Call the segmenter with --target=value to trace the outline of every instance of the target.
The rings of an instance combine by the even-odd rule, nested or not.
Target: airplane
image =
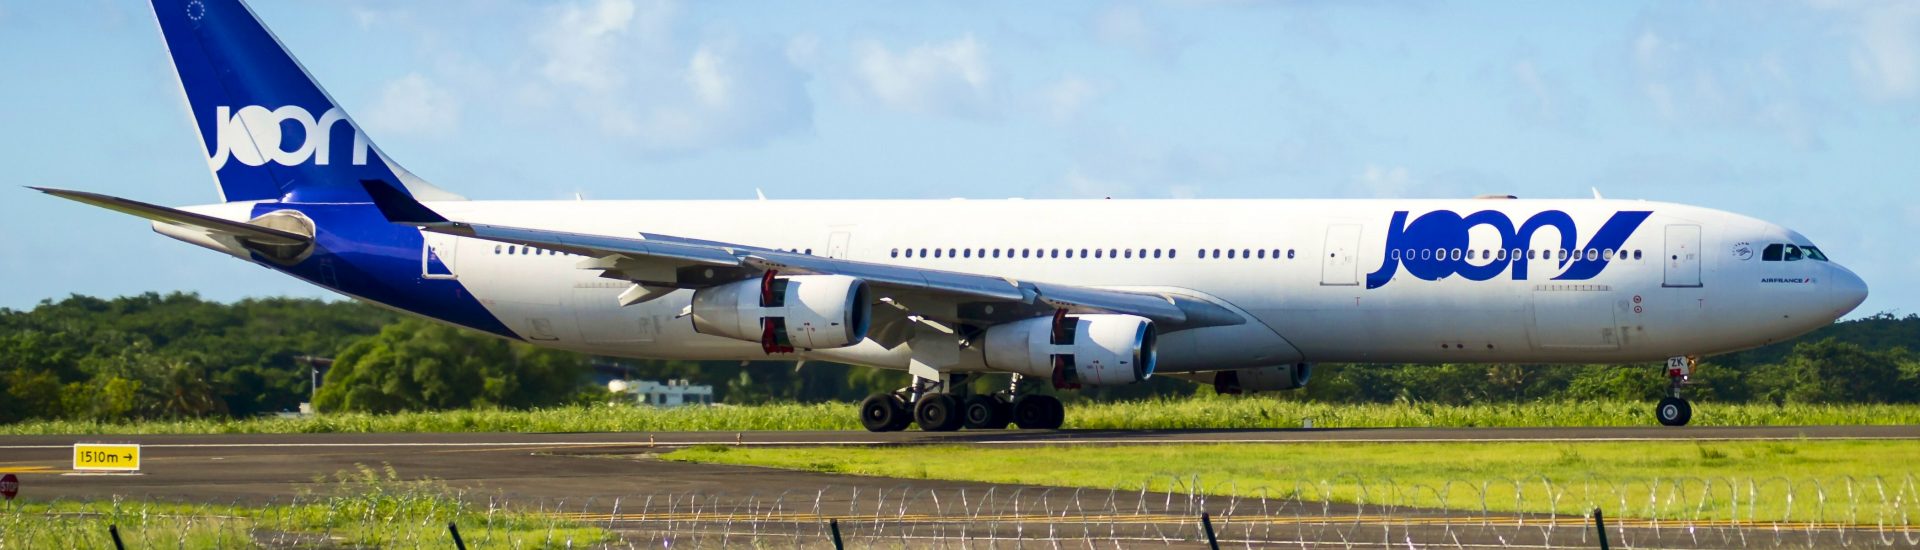
[[[41,192],[145,218],[157,233],[266,267],[356,299],[528,344],[614,357],[701,360],[817,360],[908,371],[914,383],[861,402],[861,422],[868,430],[1058,429],[1065,418],[1059,399],[1038,390],[1138,383],[1158,374],[1210,384],[1220,393],[1291,390],[1308,384],[1314,363],[1651,363],[1664,365],[1671,383],[1655,414],[1660,425],[1685,426],[1693,414],[1683,391],[1699,358],[1781,342],[1829,324],[1864,302],[1868,286],[1801,234],[1756,218],[1702,207],[1635,200],[1525,200],[1503,195],[1449,200],[1018,200],[473,201],[426,182],[386,156],[240,0],[152,0],[152,6],[221,195],[220,203],[172,208],[96,193],[36,187]],[[1011,374],[1006,390],[975,393],[970,378]]]

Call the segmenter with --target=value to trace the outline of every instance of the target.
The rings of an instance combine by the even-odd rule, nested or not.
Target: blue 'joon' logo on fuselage
[[[1513,280],[1527,280],[1528,274],[1527,251],[1536,232],[1544,228],[1554,228],[1559,237],[1558,249],[1574,251],[1556,264],[1563,270],[1552,280],[1588,280],[1598,275],[1610,262],[1604,251],[1617,250],[1650,215],[1650,211],[1619,211],[1612,215],[1584,245],[1576,247],[1577,227],[1571,216],[1560,210],[1546,210],[1535,214],[1517,225],[1507,213],[1487,209],[1464,216],[1452,211],[1440,210],[1426,213],[1408,223],[1408,211],[1395,211],[1389,227],[1381,266],[1367,276],[1367,289],[1378,288],[1390,282],[1403,264],[1412,276],[1422,280],[1433,281],[1456,275],[1475,281],[1489,280],[1511,270]],[[1458,251],[1469,248],[1470,229],[1483,225],[1494,229],[1507,253],[1490,258],[1468,258]]]

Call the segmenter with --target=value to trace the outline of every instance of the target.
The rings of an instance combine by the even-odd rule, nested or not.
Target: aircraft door
[[[1356,224],[1340,224],[1328,226],[1322,258],[1323,262],[1323,286],[1350,286],[1358,284],[1358,264],[1356,256],[1359,246],[1361,226]]]
[[[455,236],[422,231],[423,239],[421,265],[422,277],[428,279],[457,279],[457,274],[454,269],[461,239]]]
[[[1701,229],[1699,225],[1676,225],[1667,225],[1665,244],[1666,248],[1664,262],[1665,267],[1663,287],[1702,287],[1701,266],[1702,257],[1700,253]]]
[[[850,242],[850,232],[842,231],[837,231],[830,234],[830,241],[826,253],[827,257],[837,259],[847,259]]]

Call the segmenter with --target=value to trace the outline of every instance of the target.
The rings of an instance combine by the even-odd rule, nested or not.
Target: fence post
[[[466,547],[462,538],[458,531],[456,523],[450,521],[448,524],[448,528],[454,543],[455,543],[457,550],[466,550]]]
[[[1607,531],[1604,520],[1603,514],[1600,508],[1593,509],[1593,516],[1598,540],[1601,550],[1609,550],[1609,544],[1607,536]]]
[[[844,550],[844,546],[839,526],[836,518],[830,518],[829,525],[833,543],[836,550]]]
[[[111,538],[116,550],[125,550],[125,548],[120,534],[117,528],[117,525],[109,525],[109,531]]]
[[[1203,511],[1201,515],[1201,522],[1211,550],[1219,550],[1219,546],[1216,537],[1214,529],[1212,525],[1209,513]]]

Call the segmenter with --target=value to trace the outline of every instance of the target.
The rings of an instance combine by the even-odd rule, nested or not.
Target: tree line
[[[478,407],[527,408],[607,399],[603,378],[682,379],[713,386],[721,402],[852,401],[906,385],[906,373],[826,363],[793,361],[717,362],[616,360],[545,349],[409,317],[359,302],[267,297],[220,304],[185,293],[147,294],[106,299],[82,296],[43,302],[29,310],[0,309],[0,424],[35,419],[115,420],[259,415],[293,410],[310,399],[318,409],[383,412]],[[1920,358],[1908,350],[1920,348],[1920,316],[1882,314],[1835,324],[1793,341],[1705,360],[1690,395],[1705,401],[1797,403],[1920,402]],[[1336,402],[1416,402],[1461,403],[1588,399],[1651,400],[1660,397],[1667,382],[1657,365],[1522,365],[1518,364],[1366,365],[1318,365],[1306,389],[1261,397]],[[1147,383],[1065,392],[1067,399],[1113,399],[1210,393],[1212,388],[1158,376]],[[316,393],[302,356],[336,359]],[[1006,384],[1006,376],[979,380],[981,390]]]

